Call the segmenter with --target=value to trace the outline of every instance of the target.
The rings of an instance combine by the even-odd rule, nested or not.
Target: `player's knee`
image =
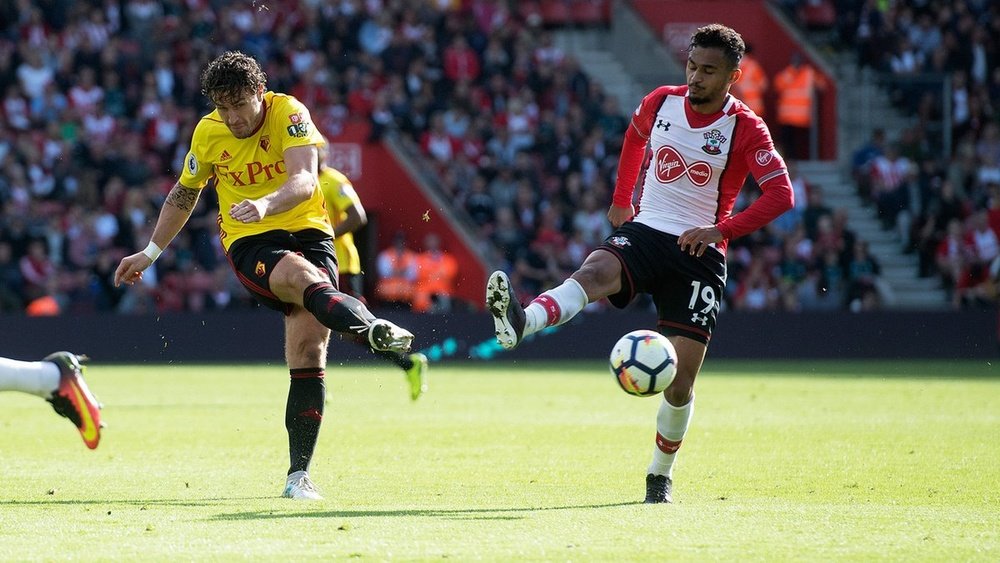
[[[304,260],[287,263],[283,260],[275,270],[270,279],[271,290],[279,296],[283,294],[300,295],[306,288],[315,283],[322,282],[330,282],[329,278],[323,275],[316,267]]]

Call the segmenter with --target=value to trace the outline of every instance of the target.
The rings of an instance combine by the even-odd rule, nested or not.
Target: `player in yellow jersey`
[[[318,186],[317,146],[323,142],[311,121],[309,110],[292,96],[266,91],[266,76],[255,59],[243,53],[228,51],[211,62],[201,76],[202,92],[217,108],[201,119],[195,128],[181,177],[170,191],[160,213],[148,246],[142,251],[123,258],[115,273],[115,285],[135,283],[187,222],[204,187],[213,179],[220,206],[219,220],[221,241],[238,279],[261,304],[285,313],[285,352],[291,380],[285,418],[291,462],[282,496],[299,499],[321,499],[308,474],[322,418],[325,395],[324,375],[330,330],[363,336],[374,350],[408,352],[414,335],[386,320],[376,318],[361,301],[338,290],[337,262],[332,239],[333,233]]]
[[[341,290],[363,301],[363,281],[360,256],[354,241],[354,232],[367,224],[367,214],[350,180],[340,171],[327,165],[329,154],[329,145],[325,142],[319,149],[319,186],[326,203],[326,207],[334,232],[334,242],[339,270]],[[422,353],[405,354],[393,351],[375,351],[376,354],[394,363],[404,371],[410,388],[411,400],[417,400],[427,389],[426,377],[428,369],[428,358]]]

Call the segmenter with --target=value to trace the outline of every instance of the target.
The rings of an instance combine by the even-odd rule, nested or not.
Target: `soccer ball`
[[[670,385],[676,374],[676,353],[672,344],[663,334],[650,330],[642,329],[630,332],[622,336],[613,347],[610,356],[610,370],[621,388],[631,395],[647,397],[660,393]]]

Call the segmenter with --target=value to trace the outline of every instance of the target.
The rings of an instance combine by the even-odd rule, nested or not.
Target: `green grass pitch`
[[[93,365],[86,374],[91,387],[105,404],[106,429],[99,450],[87,451],[75,430],[37,397],[0,392],[0,560],[289,560],[320,559],[640,561],[691,560],[997,561],[1000,557],[1000,375],[989,362],[735,362],[709,359],[698,383],[695,417],[675,467],[675,505],[641,505],[659,398],[635,398],[621,392],[602,363],[459,363],[432,365],[430,393],[411,405],[401,372],[386,365],[331,366],[327,373],[328,403],[312,474],[326,500],[309,504],[279,498],[288,461],[283,416],[288,374],[282,365]]]

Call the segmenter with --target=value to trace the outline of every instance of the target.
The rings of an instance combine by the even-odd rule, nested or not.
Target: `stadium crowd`
[[[253,306],[227,267],[216,236],[214,197],[208,189],[191,222],[139,284],[127,290],[113,287],[109,280],[120,256],[144,245],[161,202],[174,181],[194,124],[211,108],[199,92],[199,72],[213,56],[226,49],[246,50],[263,63],[272,90],[288,92],[306,103],[322,133],[335,138],[348,120],[368,120],[374,140],[389,133],[410,141],[438,171],[442,193],[478,225],[482,252],[497,266],[509,271],[520,293],[533,296],[568,275],[611,230],[606,218],[622,135],[629,121],[611,95],[553,42],[551,33],[523,3],[489,0],[404,2],[400,0],[276,1],[145,0],[70,2],[0,2],[0,84],[5,84],[0,111],[0,312],[37,314],[115,311],[129,314]],[[880,306],[879,265],[848,227],[845,213],[825,206],[820,188],[810,185],[791,163],[797,206],[767,229],[732,243],[727,307],[744,310],[867,309]],[[743,207],[756,195],[752,185],[740,199]]]
[[[858,64],[882,73],[895,104],[907,115],[916,116],[915,125],[892,135],[877,130],[870,141],[855,152],[852,164],[859,194],[875,208],[886,229],[896,229],[904,251],[919,255],[919,277],[939,277],[955,309],[996,303],[1000,248],[1000,86],[1000,4],[976,0],[953,2],[930,2],[903,0],[892,3],[849,1],[839,2],[839,44],[856,49]],[[950,116],[941,115],[950,106]],[[950,148],[943,140],[950,136]]]

